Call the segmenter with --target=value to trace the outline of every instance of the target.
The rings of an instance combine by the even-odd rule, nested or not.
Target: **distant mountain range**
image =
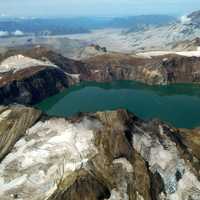
[[[186,16],[183,16],[179,19],[170,16],[162,15],[148,15],[116,18],[100,17],[87,17],[59,19],[6,19],[4,18],[0,20],[0,35],[1,41],[0,52],[3,52],[11,48],[29,48],[35,46],[42,46],[53,49],[55,51],[67,57],[78,59],[86,58],[98,54],[96,55],[102,54],[102,51],[99,52],[94,45],[99,45],[102,47],[106,47],[107,51],[130,53],[150,51],[188,51],[186,50],[195,51],[200,45],[200,11],[196,11]],[[48,35],[53,37],[39,37]],[[62,37],[59,35],[67,35]],[[14,38],[11,36],[19,36]],[[6,39],[1,37],[7,37]]]
[[[97,17],[84,17],[70,18],[48,19],[38,19],[40,18],[35,19],[29,18],[31,19],[26,19],[0,18],[0,36],[9,36],[11,35],[20,36],[28,34],[28,35],[32,34],[37,35],[58,35],[67,34],[82,33],[86,33],[91,32],[89,31],[93,29],[112,28],[126,28],[133,29],[142,27],[147,26],[158,26],[165,25],[172,22],[176,20],[175,18],[170,16],[164,15],[141,15],[143,16],[121,17],[117,18]]]
[[[199,41],[200,35],[200,11],[196,11],[188,15],[180,17],[180,19],[174,19],[168,20],[164,17],[157,18],[149,16],[149,19],[143,20],[141,15],[138,20],[130,20],[131,18],[125,23],[126,20],[124,18],[124,29],[112,29],[96,30],[91,33],[87,34],[75,35],[67,36],[71,39],[79,39],[83,40],[92,41],[101,46],[105,46],[108,51],[113,51],[131,53],[137,52],[152,51],[167,51],[176,50],[180,51],[185,50],[196,50],[200,45]],[[130,21],[135,21],[135,25],[128,25],[128,22],[132,22]],[[118,20],[114,19],[121,22],[117,24],[122,24],[122,20]]]
[[[200,11],[196,11],[186,16],[182,16],[178,21],[158,27],[149,27],[142,31],[142,35],[140,29],[139,31],[130,29],[125,33],[124,34],[127,40],[131,42],[134,41],[133,45],[137,51],[139,50],[143,51],[154,50],[163,50],[177,48],[177,44],[180,48],[183,41],[184,49],[187,47],[187,42],[188,44],[188,49],[194,49],[194,48],[199,46],[199,42],[200,32]]]
[[[142,15],[140,16],[135,16],[123,18],[116,18],[111,21],[110,24],[111,27],[120,28],[128,28],[133,30],[137,30],[143,27],[150,26],[161,26],[169,24],[176,21],[177,19],[174,17],[166,15]]]

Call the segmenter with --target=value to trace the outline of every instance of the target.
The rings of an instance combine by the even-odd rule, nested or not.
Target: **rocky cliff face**
[[[38,110],[33,109],[35,108],[31,108],[15,105],[17,106],[0,106],[0,162],[6,154],[11,150],[13,146],[19,138],[23,136],[28,128],[30,128],[39,118],[41,114],[42,113]]]
[[[158,84],[183,83],[199,83],[200,79],[199,73],[200,71],[200,58],[193,56],[184,56],[175,54],[161,53],[161,55],[152,56],[148,56],[145,54],[140,56],[119,54],[112,54],[94,57],[86,61],[91,72],[90,80],[100,81],[123,80],[134,80],[153,85]]]
[[[33,104],[37,103],[42,100],[63,90],[64,89],[69,87],[70,85],[75,83],[76,81],[71,78],[72,77],[66,75],[63,71],[54,68],[48,67],[44,68],[42,67],[38,69],[32,68],[27,69],[29,70],[24,70],[14,74],[4,76],[0,81],[1,85],[0,90],[0,104],[8,104],[13,102],[25,104]]]
[[[1,56],[0,75],[0,104],[8,104],[13,102],[25,104],[34,104],[50,96],[55,94],[72,85],[84,81],[94,81],[103,82],[117,80],[134,80],[153,85],[158,84],[183,83],[200,83],[200,60],[198,52],[179,52],[175,53],[167,52],[152,52],[130,55],[132,54],[108,53],[93,57],[83,61],[85,62],[71,60],[44,48],[36,48],[26,51],[17,51],[20,55],[16,56],[16,51],[7,52],[6,54]]]
[[[187,130],[176,130],[156,120],[147,122],[142,121],[135,116],[122,110],[109,112],[100,112],[93,114],[85,114],[71,119],[57,118],[50,118],[31,108],[10,106],[11,107],[2,107],[0,117],[1,121],[12,120],[16,126],[23,121],[24,117],[26,118],[26,125],[15,129],[15,134],[19,136],[17,140],[13,138],[14,132],[10,131],[10,126],[0,127],[0,133],[8,142],[13,143],[7,152],[0,164],[0,199],[5,200],[21,199],[26,200],[42,200],[46,199],[51,200],[103,200],[107,199],[112,200],[199,200],[200,196],[199,155],[199,143],[195,141],[200,139],[200,135],[195,130],[189,134]],[[25,115],[21,117],[21,122],[17,122],[23,109]],[[1,147],[0,156],[3,150]]]
[[[7,104],[15,102],[25,104],[34,104],[50,96],[55,94],[72,85],[80,81],[83,77],[87,75],[87,71],[84,69],[84,65],[78,62],[65,58],[58,54],[52,52],[46,49],[40,48],[37,48],[26,51],[11,51],[1,56],[0,75],[0,104]]]

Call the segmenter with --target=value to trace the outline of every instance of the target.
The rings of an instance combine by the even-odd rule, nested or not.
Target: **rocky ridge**
[[[199,139],[200,135],[194,130],[194,134],[190,134],[188,130],[176,130],[156,120],[146,122],[139,119],[135,116],[122,110],[107,112],[100,112],[92,114],[84,114],[70,119],[58,118],[50,118],[31,108],[10,106],[2,108],[0,115],[1,120],[8,120],[18,121],[17,114],[21,113],[19,109],[22,109],[29,125],[16,132],[23,132],[18,140],[13,140],[13,137],[7,137],[8,140],[15,141],[11,151],[7,152],[0,164],[0,196],[2,200],[14,200],[12,199],[35,200],[62,200],[66,199],[75,200],[83,199],[92,200],[98,199],[123,200],[127,199],[134,200],[161,200],[165,199],[172,200],[198,200],[200,196],[199,168],[198,143],[194,145],[191,141]],[[0,130],[1,135],[7,135],[1,128]],[[13,112],[17,115],[14,117],[8,114]],[[30,111],[35,113],[31,115],[27,115]],[[9,127],[3,129],[8,131]],[[0,154],[2,157],[2,150]]]
[[[172,83],[200,83],[200,51],[170,52],[152,52],[133,54],[112,53],[108,52],[86,59],[83,61],[76,61],[63,57],[63,56],[45,48],[34,48],[27,50],[14,50],[0,56],[1,65],[0,80],[0,104],[7,104],[14,102],[24,104],[34,104],[73,85],[83,81],[91,81],[104,82],[116,80],[132,80],[141,82],[152,85],[164,85]]]
[[[33,104],[38,102],[49,96],[53,95],[76,83],[80,81],[82,74],[84,77],[86,70],[81,62],[73,61],[53,52],[43,48],[35,48],[27,51],[23,50],[15,51],[10,51],[0,56],[1,63],[0,82],[0,100],[1,104],[8,104],[13,102],[25,104]]]

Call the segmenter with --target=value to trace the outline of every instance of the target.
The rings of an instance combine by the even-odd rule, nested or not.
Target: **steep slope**
[[[0,104],[8,104],[12,102],[27,104],[34,104],[71,86],[82,81],[92,81],[103,82],[117,80],[133,80],[152,85],[159,84],[182,83],[200,83],[200,51],[195,51],[175,52],[171,51],[149,52],[134,54],[129,54],[102,52],[102,54],[80,61],[76,61],[66,58],[61,55],[49,50],[45,48],[35,48],[27,50],[20,50],[10,51],[0,56],[1,63],[0,66]]]
[[[0,106],[0,116],[1,114],[0,121],[0,162],[6,154],[11,150],[16,141],[24,135],[27,129],[31,127],[39,118],[41,114],[42,113],[38,110],[33,109],[35,108],[30,108],[17,105],[13,106]]]
[[[200,196],[199,168],[200,169],[198,153],[199,151],[199,144],[197,143],[195,148],[190,142],[195,138],[200,139],[198,134],[193,133],[189,134],[174,129],[156,120],[145,122],[133,115],[122,110],[109,112],[100,112],[93,114],[85,114],[81,116],[70,119],[58,118],[50,118],[46,116],[41,116],[39,120],[30,127],[26,127],[26,132],[21,139],[17,141],[11,151],[0,163],[0,199],[5,200],[19,199],[30,200],[99,200],[103,199],[116,200],[152,200],[156,199],[183,200],[198,200]],[[0,114],[1,119],[6,119],[5,112],[14,112],[17,114],[22,113],[18,109],[18,113],[14,107],[5,108]],[[5,135],[6,133],[0,127],[0,134]],[[17,115],[12,119],[18,120]],[[188,138],[186,144],[184,136]],[[38,116],[36,113],[32,116]]]
[[[82,63],[71,60],[53,52],[43,48],[34,48],[36,49],[25,50],[27,51],[21,50],[10,51],[2,55],[0,59],[2,61],[0,67],[0,104],[8,104],[14,102],[25,104],[33,104],[38,102],[49,96],[53,95],[75,83],[80,81],[87,73],[87,71]]]
[[[175,54],[172,52],[146,52],[148,53],[134,55],[120,54],[110,54],[99,56],[94,57],[87,60],[86,61],[91,72],[90,80],[102,81],[123,80],[135,80],[149,84],[156,84],[183,83],[193,83],[191,82],[199,83],[200,58],[196,56],[192,56],[194,52],[184,52]]]

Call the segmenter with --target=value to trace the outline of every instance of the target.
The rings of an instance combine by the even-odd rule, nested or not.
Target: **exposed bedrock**
[[[28,104],[34,104],[39,102],[44,99],[57,93],[63,90],[76,82],[76,80],[65,74],[62,70],[55,68],[51,67],[47,67],[43,68],[43,67],[37,69],[33,68],[26,69],[22,71],[17,72],[7,77],[3,77],[0,81],[2,81],[2,85],[0,88],[0,104],[7,104],[15,102],[15,103]]]
[[[84,114],[70,119],[56,118],[40,115],[39,111],[33,110],[31,121],[28,115],[26,117],[28,124],[24,129],[26,131],[15,140],[11,137],[7,137],[7,141],[11,140],[15,144],[10,147],[9,151],[0,163],[0,199],[5,200],[21,199],[28,200],[108,200],[200,200],[199,163],[199,143],[195,141],[200,139],[195,129],[190,135],[187,130],[176,130],[156,120],[145,122],[137,118],[137,117],[122,110],[107,112],[100,112],[92,114]],[[16,111],[16,107],[2,107],[1,121],[9,118],[8,112],[16,112],[12,118],[14,120],[18,119],[20,111]],[[4,138],[10,127],[0,128],[0,133]],[[15,133],[17,135],[22,133],[21,129]],[[20,109],[28,110],[31,112],[29,108],[23,107]]]
[[[171,54],[152,56],[143,56],[114,53],[108,53],[104,55],[100,55],[83,61],[85,62],[71,60],[44,48],[35,48],[30,50],[24,51],[23,50],[7,52],[5,55],[1,55],[0,74],[0,104],[18,103],[31,105],[37,103],[46,98],[57,93],[70,86],[83,81],[90,81],[105,82],[117,80],[132,80],[141,82],[152,85],[160,85],[174,83],[200,83],[200,58],[193,56],[184,56],[175,54]]]
[[[71,60],[53,52],[43,48],[36,48],[29,50],[25,51],[21,50],[17,51],[10,51],[5,54],[0,56],[1,63],[0,64],[0,104],[18,103],[23,104],[34,104],[39,102],[44,99],[57,93],[84,79],[85,80],[89,73],[85,67],[83,63],[76,61]]]
[[[0,106],[0,162],[4,156],[11,150],[16,141],[24,135],[27,129],[31,127],[39,118],[41,114],[41,112],[40,111],[33,108],[26,107],[18,105],[14,105],[16,106]]]
[[[152,85],[160,85],[174,83],[200,83],[200,57],[188,57],[179,55],[171,54],[156,56],[146,57],[148,56],[134,56],[119,54],[106,54],[108,55],[97,56],[89,59],[85,61],[88,65],[91,72],[91,77],[90,79],[102,82],[102,81],[123,80],[133,80],[141,82]]]

